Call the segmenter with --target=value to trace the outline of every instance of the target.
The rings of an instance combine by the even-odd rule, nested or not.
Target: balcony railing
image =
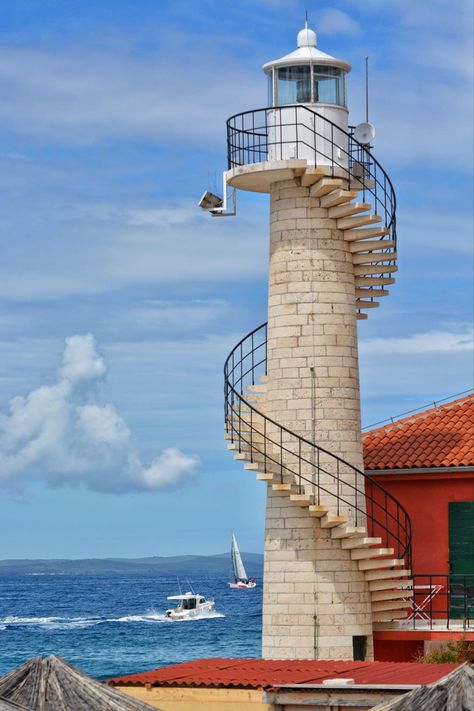
[[[428,573],[412,575],[413,585],[406,589],[413,592],[412,609],[407,619],[401,622],[401,626],[406,629],[423,630],[451,630],[474,631],[474,574],[447,574]]]

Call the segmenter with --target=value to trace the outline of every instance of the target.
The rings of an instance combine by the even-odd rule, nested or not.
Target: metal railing
[[[395,252],[397,236],[396,223],[396,195],[390,178],[372,153],[369,145],[363,145],[355,139],[353,126],[347,131],[317,112],[304,105],[298,104],[278,107],[267,107],[236,114],[227,120],[228,169],[270,160],[281,160],[290,155],[294,159],[305,158],[310,165],[326,167],[329,176],[347,179],[350,184],[355,182],[361,190],[363,203],[370,196],[372,201],[374,214],[381,217],[382,225],[389,232],[380,239],[393,241],[393,247],[383,250],[385,254]],[[380,263],[380,271],[377,275],[389,277],[391,272],[384,272],[384,265],[393,265],[393,261]],[[366,287],[368,291],[373,287]]]
[[[460,629],[465,630],[474,629],[474,574],[432,573],[417,574],[411,576],[413,583],[408,589],[412,592],[411,604],[412,608],[408,618],[399,623],[404,627],[411,629]]]
[[[225,423],[232,442],[237,444],[239,452],[246,451],[249,462],[261,464],[261,470],[272,473],[282,483],[293,484],[301,494],[314,491],[314,502],[321,505],[334,504],[333,511],[337,514],[349,512],[354,525],[367,525],[368,533],[382,539],[382,547],[393,548],[395,557],[405,560],[405,565],[409,567],[411,562],[411,523],[407,512],[395,498],[371,477],[336,455],[305,438],[300,436],[257,410],[244,396],[248,386],[258,383],[260,375],[266,374],[267,348],[267,324],[264,323],[245,336],[234,348],[225,362],[224,373]]]

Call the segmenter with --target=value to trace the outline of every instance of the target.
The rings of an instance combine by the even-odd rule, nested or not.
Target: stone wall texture
[[[354,273],[348,244],[316,197],[296,179],[272,184],[270,211],[270,249],[267,368],[268,384],[263,406],[267,415],[290,430],[328,450],[359,469],[363,469]],[[352,636],[367,636],[368,660],[372,654],[370,594],[363,574],[339,541],[332,539],[330,530],[321,528],[319,519],[311,517],[306,509],[290,501],[287,494],[269,489],[267,501],[265,555],[263,629],[263,656],[270,658],[308,658],[353,659]],[[319,499],[333,514],[337,514],[336,493],[344,499],[338,511],[354,522],[354,473],[350,466],[339,464],[323,454],[320,458],[319,483],[325,490]],[[305,486],[307,493],[316,489],[309,481],[314,475],[314,449],[303,447]],[[285,434],[285,446],[296,454],[296,439]],[[297,459],[289,453],[287,459],[290,468]],[[337,484],[333,476],[338,468],[341,483]],[[364,505],[363,497],[356,500],[359,507]],[[359,513],[358,526],[365,522]]]

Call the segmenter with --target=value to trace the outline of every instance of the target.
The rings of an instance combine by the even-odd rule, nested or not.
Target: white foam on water
[[[111,618],[105,617],[62,617],[58,616],[40,617],[30,617],[8,616],[0,619],[0,630],[4,630],[11,626],[19,625],[22,626],[37,626],[49,629],[64,629],[83,628],[108,623],[153,623],[176,622],[189,622],[212,618],[222,618],[226,616],[221,613],[213,612],[193,617],[185,618],[178,620],[172,620],[164,614],[156,611],[152,609],[143,614],[129,615]]]

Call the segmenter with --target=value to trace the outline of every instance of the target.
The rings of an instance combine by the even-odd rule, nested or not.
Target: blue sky
[[[0,7],[0,162],[2,259],[0,265],[0,558],[168,555],[184,553],[217,553],[227,549],[234,529],[243,550],[262,550],[265,490],[226,452],[222,419],[222,365],[234,342],[265,319],[268,228],[266,196],[239,193],[237,219],[210,220],[195,205],[205,187],[214,188],[225,166],[225,119],[233,113],[266,105],[266,83],[260,65],[293,50],[307,8],[322,50],[353,63],[348,90],[352,124],[364,119],[364,56],[369,53],[371,70],[371,119],[377,130],[375,153],[393,179],[398,199],[400,273],[388,299],[359,326],[363,420],[367,424],[467,389],[472,385],[472,64],[470,3],[433,0],[343,0],[330,3],[297,0],[169,1],[143,0],[16,0]]]

